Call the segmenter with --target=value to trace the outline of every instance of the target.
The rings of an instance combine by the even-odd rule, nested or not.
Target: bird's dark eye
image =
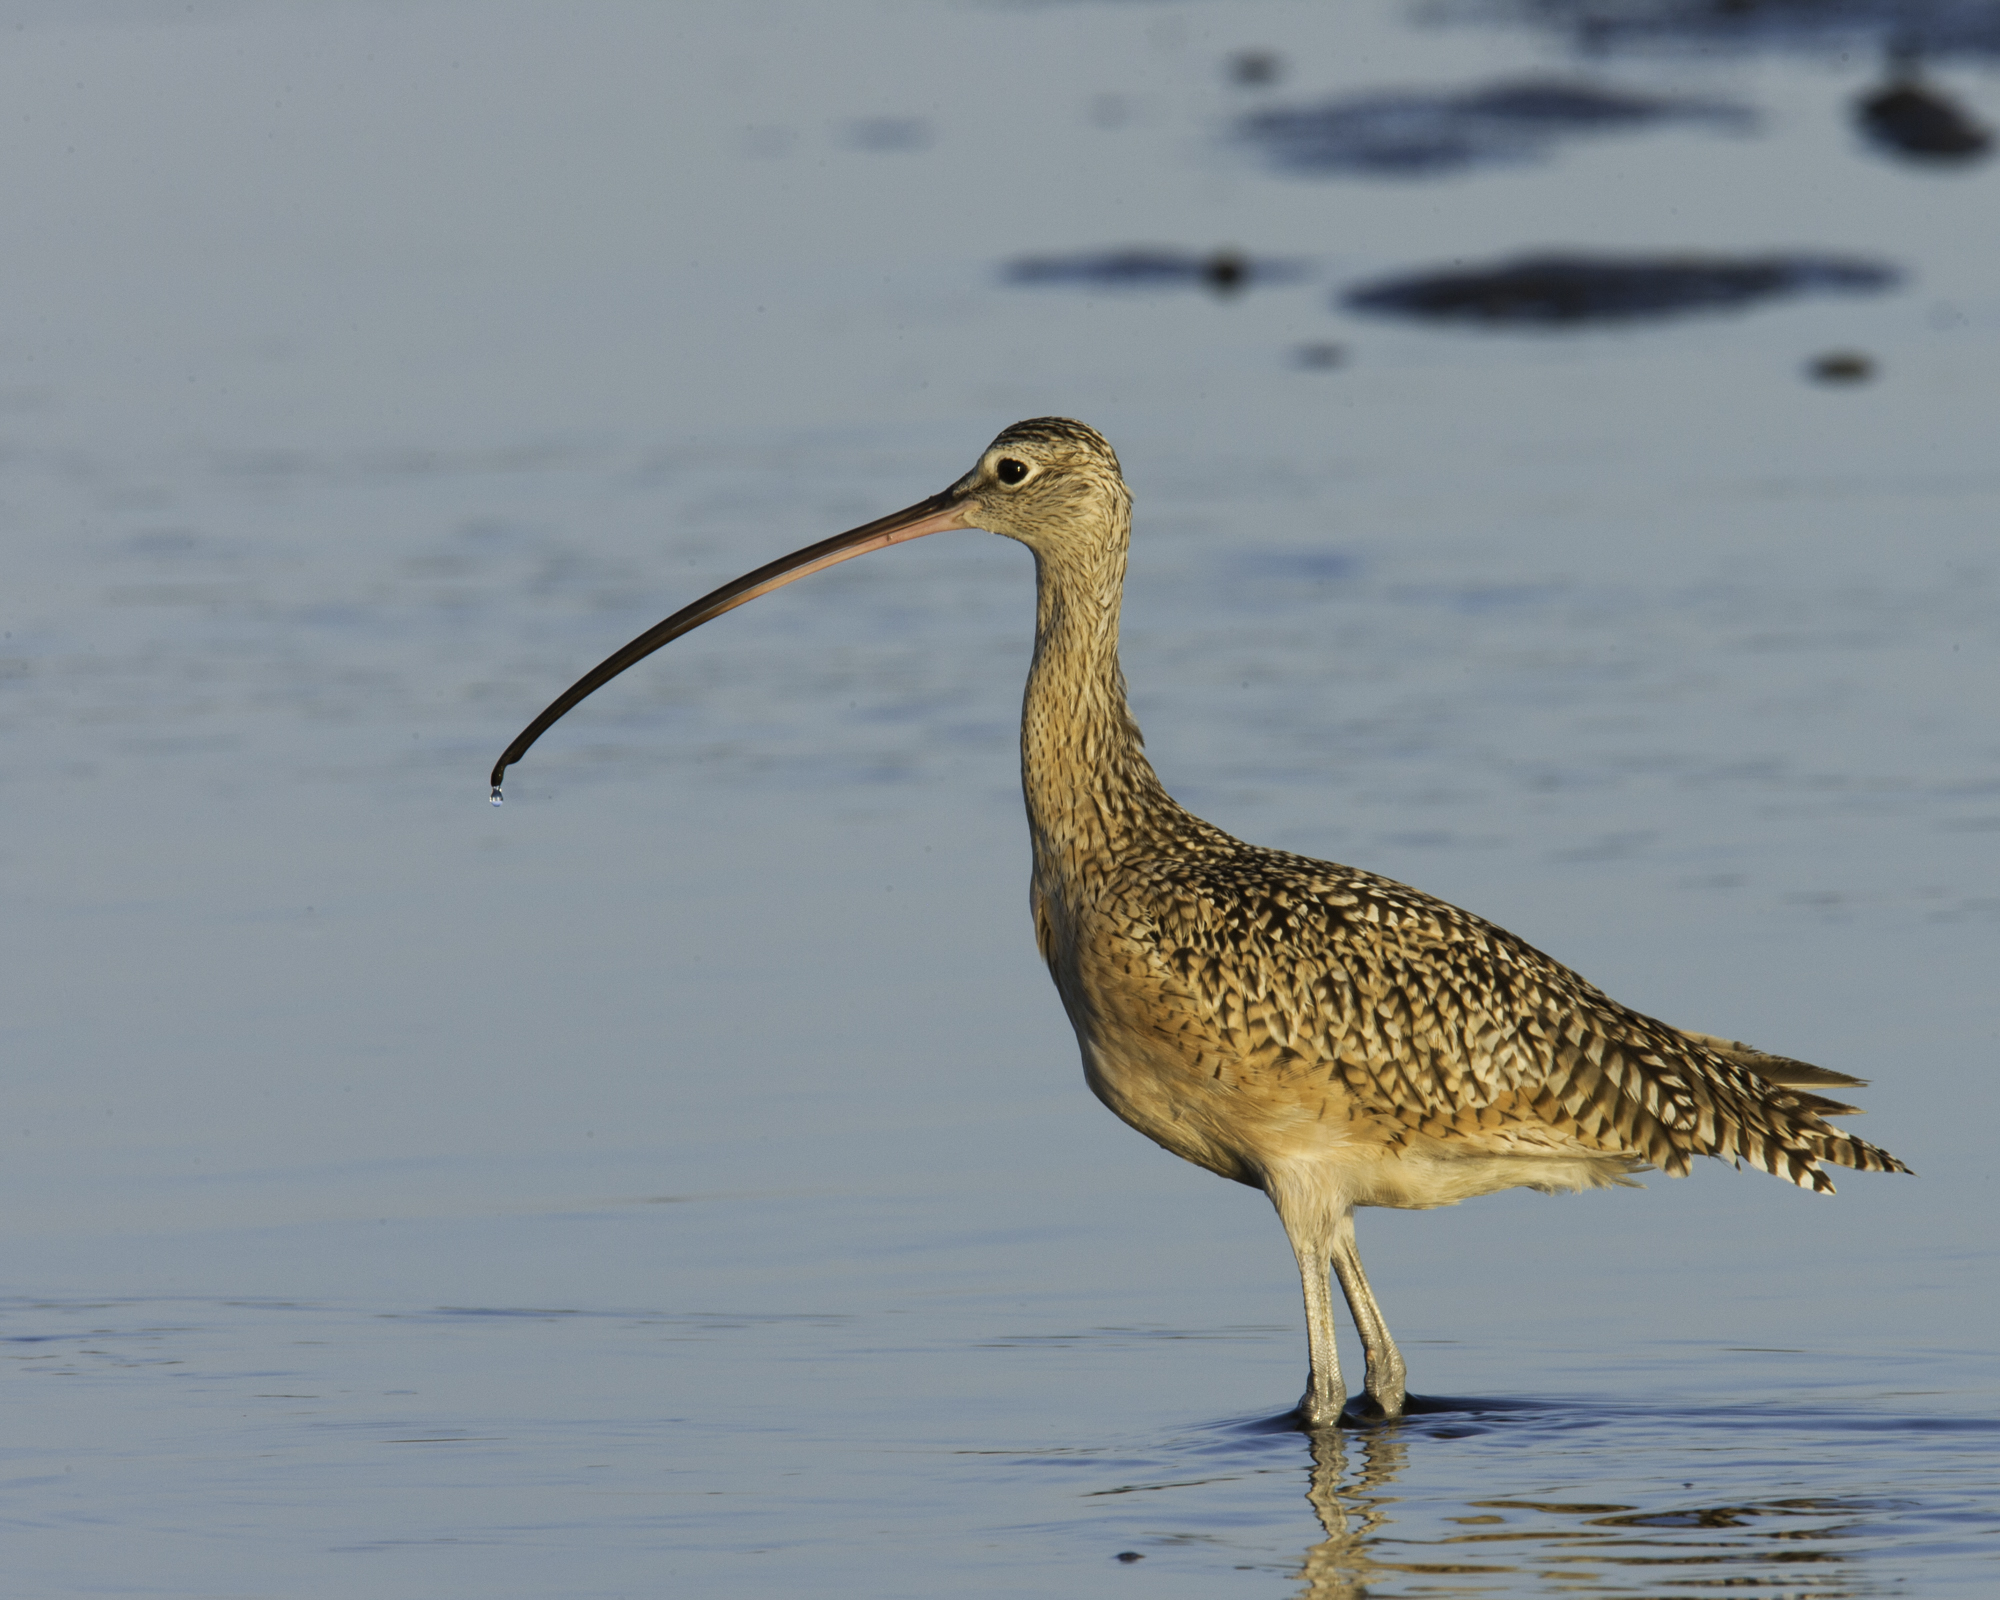
[[[1021,461],[1013,458],[1004,458],[997,463],[995,470],[996,475],[1002,483],[1010,486],[1018,484],[1028,475],[1029,467]]]

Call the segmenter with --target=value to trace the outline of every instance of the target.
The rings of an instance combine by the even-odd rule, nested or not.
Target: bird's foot
[[[1407,1396],[1405,1367],[1399,1353],[1392,1348],[1370,1359],[1364,1379],[1364,1392],[1357,1402],[1356,1411],[1359,1418],[1369,1422],[1394,1420],[1404,1414]]]
[[[1337,1385],[1329,1389],[1309,1388],[1299,1402],[1295,1413],[1303,1427],[1311,1432],[1338,1427],[1341,1423],[1346,1400],[1344,1388]]]
[[[1396,1420],[1402,1416],[1405,1408],[1405,1394],[1400,1388],[1390,1395],[1382,1395],[1365,1390],[1348,1409],[1345,1419],[1351,1423],[1374,1424]]]

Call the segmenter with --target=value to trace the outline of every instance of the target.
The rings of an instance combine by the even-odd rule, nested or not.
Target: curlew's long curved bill
[[[520,760],[543,732],[594,691],[648,655],[691,630],[747,602],[828,567],[878,549],[938,532],[973,527],[962,515],[963,496],[947,490],[906,509],[801,549],[744,575],[661,621],[592,669],[555,700],[517,736],[491,770],[492,794],[497,804],[506,769]]]

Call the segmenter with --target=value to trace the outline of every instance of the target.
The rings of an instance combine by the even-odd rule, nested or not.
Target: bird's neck
[[[1129,711],[1118,655],[1119,616],[1125,565],[1124,540],[1118,539],[1089,565],[1066,565],[1061,557],[1037,553],[1038,606],[1036,642],[1025,695],[1022,731],[1023,785],[1038,870],[1073,879],[1108,867],[1148,835],[1155,818],[1174,808],[1143,753],[1141,734]]]

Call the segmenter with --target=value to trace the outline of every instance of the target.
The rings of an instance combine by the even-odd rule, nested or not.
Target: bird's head
[[[1122,534],[1129,518],[1130,499],[1115,452],[1102,436],[1084,424],[1064,418],[1038,418],[1019,422],[1004,430],[983,453],[977,465],[947,491],[965,524],[1015,539],[1044,556],[1079,557],[1094,554]]]

